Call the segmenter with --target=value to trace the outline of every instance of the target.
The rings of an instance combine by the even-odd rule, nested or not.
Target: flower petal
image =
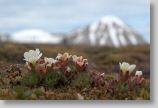
[[[73,55],[72,58],[75,63],[77,60],[77,56],[75,55]]]
[[[130,72],[134,72],[132,71],[136,68],[136,64],[135,66],[134,64],[130,66],[129,71]]]
[[[136,71],[135,76],[139,76],[143,75],[142,71]]]

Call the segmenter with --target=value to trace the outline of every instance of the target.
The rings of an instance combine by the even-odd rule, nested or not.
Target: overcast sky
[[[120,17],[122,19],[129,25],[145,37],[145,39],[149,41],[150,37],[150,9],[149,0],[0,0],[0,33],[11,33],[25,29],[42,29],[42,30],[54,33],[69,32],[78,28],[83,27],[88,24],[89,24],[94,21],[98,20],[102,17],[108,15],[112,15]]]

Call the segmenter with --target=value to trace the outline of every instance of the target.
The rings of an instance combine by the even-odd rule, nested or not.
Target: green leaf
[[[23,82],[25,85],[32,86],[37,85],[39,81],[38,74],[34,72],[32,72],[30,73],[23,78]]]

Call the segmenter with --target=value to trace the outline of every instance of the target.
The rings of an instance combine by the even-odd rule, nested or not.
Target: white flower
[[[37,60],[39,60],[42,55],[42,53],[40,53],[39,49],[35,49],[37,50],[29,50],[29,52],[25,52],[24,55],[24,60],[30,63],[35,64]]]
[[[57,57],[55,58],[58,60],[62,59],[62,54],[58,53]]]
[[[65,61],[69,59],[72,55],[68,55],[70,54],[66,52],[63,54],[58,53],[57,57],[56,58],[57,60],[61,60]]]
[[[73,55],[72,58],[74,62],[78,64],[78,65],[82,67],[82,66],[86,64],[87,65],[88,64],[88,60],[87,59],[83,59],[83,57],[81,56],[77,57],[76,55]]]
[[[78,58],[76,55],[73,55],[72,58],[74,62],[76,62]]]
[[[122,64],[120,63],[119,62],[120,68],[124,74],[128,71],[129,73],[133,72],[134,68],[135,70],[136,65],[134,64],[130,65],[129,63],[123,62]]]
[[[143,75],[142,72],[143,71],[136,71],[135,76],[139,76]]]
[[[58,61],[52,58],[50,58],[44,57],[44,60],[46,64],[47,62],[47,66],[51,67],[52,65],[53,64],[57,62]]]

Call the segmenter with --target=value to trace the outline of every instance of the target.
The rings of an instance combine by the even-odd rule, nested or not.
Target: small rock
[[[77,96],[79,100],[84,100],[84,97],[79,93],[77,93]]]

